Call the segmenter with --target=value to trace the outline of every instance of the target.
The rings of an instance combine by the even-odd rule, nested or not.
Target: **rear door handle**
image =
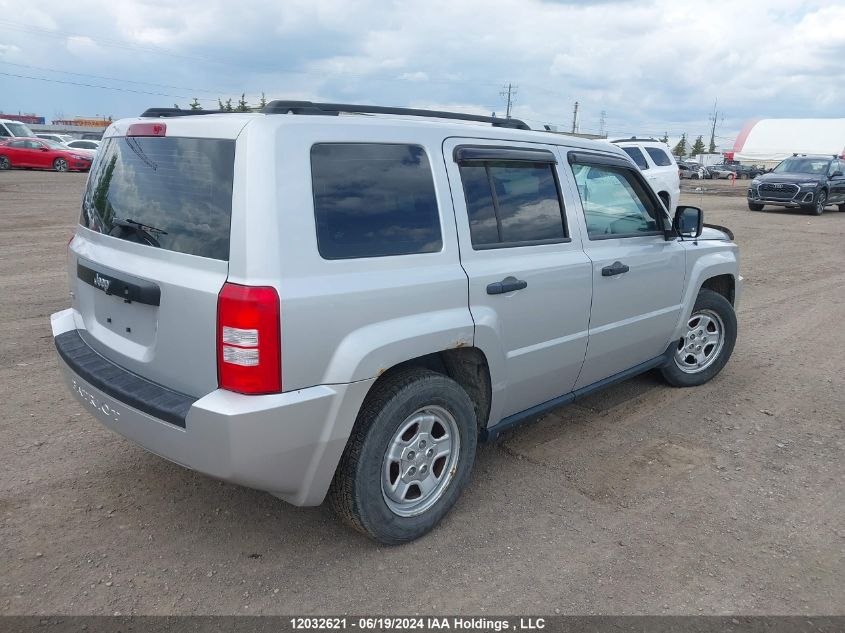
[[[489,284],[486,289],[488,295],[503,294],[514,291],[523,289],[527,287],[527,282],[523,280],[519,280],[512,276],[509,276],[501,281],[492,283]]]
[[[617,261],[612,264],[608,266],[602,268],[602,276],[612,276],[622,274],[627,272],[630,270],[629,266],[623,264],[619,261]]]

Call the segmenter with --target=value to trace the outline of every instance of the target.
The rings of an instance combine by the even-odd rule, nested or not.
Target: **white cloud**
[[[814,0],[709,0],[705,4],[660,0],[606,2],[542,2],[538,0],[435,0],[389,4],[372,0],[288,0],[283,3],[243,0],[235,5],[225,0],[122,0],[80,0],[71,7],[46,0],[30,0],[20,21],[54,31],[55,36],[15,30],[2,31],[5,46],[16,46],[32,65],[187,87],[152,91],[199,98],[233,97],[244,91],[255,97],[263,89],[272,99],[296,96],[400,105],[440,104],[484,113],[505,111],[500,86],[509,80],[519,86],[514,113],[537,126],[544,121],[569,127],[573,101],[580,101],[582,131],[596,131],[602,109],[607,112],[606,127],[613,134],[708,134],[707,116],[716,97],[727,118],[718,133],[729,137],[747,119],[757,116],[839,116],[845,96],[845,84],[839,81],[845,50],[845,6]],[[140,107],[169,99],[49,85],[28,92],[50,103],[23,102],[18,106],[49,112],[53,102],[73,100],[76,112],[114,109],[115,116],[135,113]],[[52,50],[61,35],[75,62],[60,67]]]

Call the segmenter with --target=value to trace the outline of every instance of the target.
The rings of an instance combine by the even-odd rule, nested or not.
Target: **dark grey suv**
[[[820,216],[828,205],[838,205],[839,211],[845,211],[845,160],[837,157],[801,155],[796,154],[777,165],[770,173],[764,174],[751,181],[747,194],[749,210],[762,211],[765,205],[773,205],[791,208],[800,208]]]

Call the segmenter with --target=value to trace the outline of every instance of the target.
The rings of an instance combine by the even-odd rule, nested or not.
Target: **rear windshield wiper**
[[[115,227],[120,227],[121,229],[131,231],[139,242],[155,247],[160,248],[161,246],[155,236],[158,235],[165,235],[168,233],[161,229],[144,224],[128,218],[124,219],[114,218],[111,222],[111,227],[109,234],[113,231]]]
[[[132,229],[138,229],[148,233],[152,233],[162,235],[167,235],[168,233],[162,229],[149,225],[147,225],[129,218],[124,219],[113,219],[111,223],[114,227],[114,225]]]

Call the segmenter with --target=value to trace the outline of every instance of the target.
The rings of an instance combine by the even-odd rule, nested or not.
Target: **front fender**
[[[696,242],[684,242],[687,247],[687,282],[682,301],[682,308],[680,316],[671,340],[679,339],[685,332],[685,326],[691,315],[698,294],[704,282],[708,279],[722,275],[730,275],[734,278],[735,290],[735,308],[739,299],[741,287],[741,279],[738,273],[739,262],[738,247],[732,243],[700,240]]]

